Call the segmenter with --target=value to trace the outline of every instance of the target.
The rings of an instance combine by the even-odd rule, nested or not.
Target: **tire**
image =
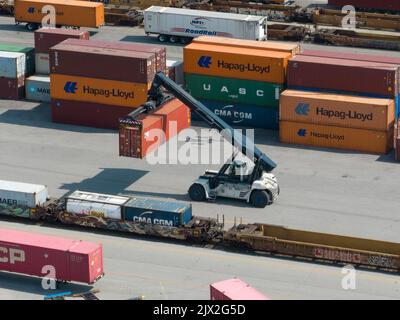
[[[26,29],[29,31],[34,31],[38,29],[38,25],[34,23],[27,23],[26,25]]]
[[[194,201],[204,201],[206,198],[204,187],[199,184],[194,183],[189,189],[189,194],[190,198]]]
[[[191,39],[186,37],[182,37],[181,39],[180,37],[180,43],[183,44],[188,44],[191,40]]]
[[[174,43],[174,44],[178,42],[179,40],[179,38],[174,36],[171,36],[169,39],[170,43]]]
[[[169,38],[165,35],[160,34],[158,37],[158,41],[162,42],[166,42],[168,39]]]
[[[267,191],[263,190],[254,190],[251,195],[250,200],[251,204],[254,206],[258,208],[263,208],[267,206],[267,205],[271,203],[271,198]]]

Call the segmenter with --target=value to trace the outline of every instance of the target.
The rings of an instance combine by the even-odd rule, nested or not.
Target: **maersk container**
[[[162,225],[172,227],[178,227],[187,224],[192,218],[192,208],[191,204],[180,202],[163,201],[143,198],[133,198],[124,205],[124,217],[126,221],[130,221],[142,223]]]
[[[34,74],[35,70],[35,49],[32,47],[28,47],[21,45],[0,44],[0,51],[19,53],[21,53],[25,54],[25,58],[26,62],[25,67],[25,74],[28,76]]]
[[[127,197],[117,196],[104,194],[100,194],[88,192],[81,191],[77,190],[67,197],[66,202],[66,211],[73,214],[85,216],[95,216],[103,218],[122,220],[122,205],[130,199]]]
[[[43,205],[46,201],[48,197],[48,191],[46,186],[42,185],[38,185],[26,183],[16,182],[10,181],[0,180],[0,204],[7,205],[13,207],[23,207],[34,208],[37,206]]]
[[[36,75],[28,78],[25,81],[26,98],[31,101],[46,102],[51,102],[50,91],[50,77],[45,75]]]
[[[266,107],[279,107],[279,102],[280,94],[284,89],[284,85],[266,82],[249,80],[238,79],[194,74],[185,73],[185,86],[192,96],[197,98],[221,101],[231,103],[260,105]]]
[[[5,78],[12,78],[14,79],[19,78],[25,75],[26,57],[24,53],[23,53],[0,51],[0,77]]]
[[[273,107],[268,108],[254,105],[238,104],[229,104],[217,101],[205,100],[198,100],[226,122],[232,125],[254,128],[259,128],[275,130],[279,129],[279,108]],[[193,111],[192,116],[192,120],[202,120]]]

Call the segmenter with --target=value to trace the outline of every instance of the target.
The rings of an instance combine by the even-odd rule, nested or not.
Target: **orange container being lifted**
[[[232,38],[212,36],[199,36],[201,37],[194,38],[192,42],[195,43],[211,44],[218,45],[222,45],[230,47],[237,47],[244,48],[265,50],[290,53],[293,56],[300,52],[300,45],[280,42],[266,41],[259,41],[238,39]]]
[[[286,79],[286,72],[289,58],[292,57],[290,53],[243,48],[237,48],[233,49],[229,47],[221,45],[213,45],[197,43],[192,43],[184,48],[184,72],[188,73],[217,76],[231,78],[262,81],[276,83],[285,83]]]
[[[54,6],[56,13],[55,25],[60,26],[88,27],[97,28],[104,24],[104,6],[102,3],[86,1],[66,0],[15,0],[14,7],[14,16],[16,22],[25,22],[27,23],[41,25],[44,17],[48,15],[47,13],[42,13],[42,8],[45,6]]]
[[[394,125],[395,119],[395,101],[390,99],[383,99],[344,95],[315,92],[287,90],[281,94],[280,101],[280,120],[339,126],[343,127],[386,131]]]

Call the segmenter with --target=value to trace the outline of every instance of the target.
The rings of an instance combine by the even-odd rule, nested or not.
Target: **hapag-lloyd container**
[[[61,74],[75,76],[83,76],[89,78],[139,83],[148,83],[152,81],[156,72],[155,57],[154,53],[128,51],[111,49],[73,45],[66,45],[62,43],[55,46],[50,49],[50,67],[51,73]]]
[[[378,154],[387,154],[393,147],[393,135],[394,131],[393,127],[386,131],[379,131],[348,128],[333,126],[319,125],[307,123],[284,121],[280,121],[280,142],[285,143],[332,148],[343,149]]]
[[[235,104],[228,104],[221,102],[200,99],[199,101],[218,116],[228,123],[237,126],[243,126],[251,128],[259,128],[277,130],[279,126],[279,108],[267,108],[255,105]],[[202,120],[194,113],[192,113],[192,120]]]
[[[25,76],[26,61],[26,56],[24,53],[12,52],[0,51],[0,78],[12,78],[16,79]]]
[[[185,86],[192,96],[201,99],[205,99],[221,101],[229,103],[247,104],[258,105],[266,107],[278,107],[280,94],[284,89],[284,85],[266,82],[228,78],[191,74],[185,73]]]
[[[210,300],[270,300],[270,299],[243,281],[237,278],[236,278],[226,280],[210,284]]]
[[[4,205],[16,207],[23,207],[34,208],[37,206],[43,205],[47,200],[48,196],[48,191],[46,186],[42,185],[38,185],[26,183],[17,182],[0,180],[0,207]]]
[[[24,76],[19,77],[21,78],[6,78],[0,77],[0,98],[3,99],[19,99],[24,97],[25,91],[25,80]]]
[[[192,43],[184,48],[184,72],[187,73],[207,75],[239,79],[253,80],[285,84],[287,64],[291,54],[289,53],[243,48],[235,48],[235,51],[230,47],[219,45],[213,45],[198,43]]]
[[[52,99],[51,104],[51,114],[53,122],[74,125],[86,126],[91,127],[117,130],[119,127],[119,118],[124,117],[135,109],[134,108],[122,107],[86,102]]]
[[[27,76],[31,75],[35,73],[35,49],[31,47],[28,47],[20,45],[0,44],[0,51],[19,53],[21,53],[25,54],[25,75]]]
[[[155,224],[172,227],[178,227],[187,224],[192,218],[192,208],[191,204],[180,202],[163,201],[143,198],[133,198],[124,205],[124,220],[129,221],[151,224]]]
[[[48,53],[36,53],[35,56],[35,63],[36,73],[45,75],[49,75],[50,73],[50,58]]]
[[[93,284],[104,275],[103,264],[103,253],[101,244],[38,234],[12,230],[10,229],[0,229],[0,250],[1,248],[0,270],[34,276],[43,277],[49,277],[48,273],[44,271],[46,266],[52,266],[56,271],[54,278],[59,281],[76,282],[88,284]]]
[[[34,32],[35,53],[49,53],[49,49],[67,39],[71,38],[78,39],[89,40],[89,32],[81,30],[60,28],[42,28]]]
[[[94,40],[90,40],[89,42],[75,39],[68,39],[63,42],[64,45],[76,45],[90,47],[99,48],[120,50],[125,51],[142,52],[146,52],[155,54],[156,60],[156,71],[159,72],[159,71],[164,72],[166,71],[166,47],[162,46],[155,45],[123,42],[122,41],[114,42]]]
[[[394,125],[395,119],[394,114],[395,104],[394,100],[388,99],[363,97],[346,95],[341,95],[317,92],[289,90],[287,90],[282,93],[280,101],[280,120],[298,122],[302,122],[362,129],[386,131]]]
[[[50,91],[50,77],[46,75],[35,75],[26,79],[25,82],[26,99],[28,100],[42,102],[51,102]]]
[[[108,80],[57,74],[50,74],[51,84],[51,95],[52,99],[58,99],[97,103],[102,104],[120,106],[131,108],[140,106],[147,101],[147,93],[151,84],[127,82]]]
[[[102,218],[122,220],[122,207],[129,199],[128,197],[124,197],[104,194],[93,193],[77,190],[67,197],[66,202],[66,211],[73,214],[77,215],[86,216],[94,216]]]

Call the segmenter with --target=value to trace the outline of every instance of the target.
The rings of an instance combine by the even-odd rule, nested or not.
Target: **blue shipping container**
[[[217,101],[205,100],[200,99],[199,101],[221,118],[229,124],[251,128],[259,128],[275,130],[279,128],[279,107],[267,107],[242,104],[229,104]],[[202,120],[194,113],[192,113],[192,120]]]
[[[400,95],[398,95],[396,99],[396,121],[400,116]]]
[[[123,208],[124,217],[126,221],[140,222],[144,223],[155,224],[172,227],[178,227],[188,223],[192,218],[192,208],[191,204],[180,202],[163,201],[143,198],[133,198],[126,203]]]

